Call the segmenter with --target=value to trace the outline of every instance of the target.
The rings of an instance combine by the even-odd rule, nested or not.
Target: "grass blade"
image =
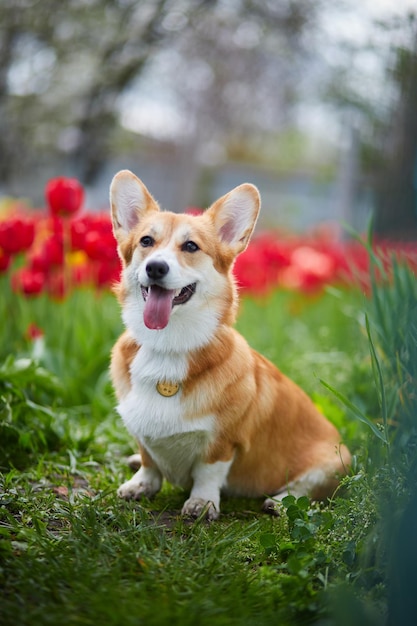
[[[383,383],[382,371],[372,338],[368,316],[366,314],[365,318],[366,328],[374,373],[375,383],[377,388],[384,428],[385,433],[387,433],[388,416],[387,413],[387,405],[384,382]],[[387,446],[389,444],[388,439],[386,439]]]
[[[323,380],[320,380],[321,384],[338,398],[338,400],[344,404],[352,413],[357,419],[369,427],[372,431],[384,444],[389,445],[386,437],[385,428],[383,433],[364,413],[349,400],[346,396],[335,389]]]

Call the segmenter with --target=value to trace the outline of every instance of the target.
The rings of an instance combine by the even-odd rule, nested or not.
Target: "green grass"
[[[316,299],[277,291],[263,301],[244,298],[237,327],[251,343],[306,389],[331,420],[337,424],[354,453],[353,471],[330,506],[311,507],[305,499],[286,501],[280,519],[262,515],[258,500],[223,498],[221,519],[216,523],[190,522],[178,516],[186,494],[166,484],[154,500],[139,504],[122,501],[116,497],[117,486],[131,474],[123,460],[135,447],[113,409],[114,400],[107,372],[110,348],[121,330],[120,311],[112,295],[79,291],[63,303],[51,303],[45,299],[27,301],[11,293],[3,282],[0,314],[7,322],[0,330],[1,359],[0,376],[0,463],[2,470],[0,510],[0,621],[2,625],[86,624],[127,625],[202,624],[231,625],[304,624],[376,626],[385,622],[387,613],[398,615],[394,598],[401,597],[392,574],[398,564],[409,521],[415,427],[410,412],[416,407],[410,390],[416,374],[400,350],[404,342],[413,350],[413,324],[397,333],[394,344],[382,342],[390,309],[384,305],[384,328],[378,317],[382,304],[354,292],[333,290]],[[385,391],[390,449],[319,381],[333,387],[383,430],[381,384]],[[30,359],[34,347],[25,336],[28,323],[35,323],[45,330],[45,345],[37,363]],[[398,284],[394,289],[377,288],[377,297],[401,308]],[[365,309],[370,319],[371,343],[366,333]]]

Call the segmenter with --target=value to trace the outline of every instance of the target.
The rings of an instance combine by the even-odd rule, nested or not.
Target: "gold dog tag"
[[[164,381],[165,382],[159,382],[156,384],[156,388],[159,394],[165,397],[169,397],[173,396],[178,392],[180,387],[179,383],[172,383]]]

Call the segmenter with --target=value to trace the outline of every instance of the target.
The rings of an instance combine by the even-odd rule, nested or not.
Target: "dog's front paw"
[[[200,516],[204,516],[207,520],[211,521],[216,520],[219,516],[219,511],[215,507],[213,503],[202,498],[196,498],[190,497],[184,504],[182,510],[182,515],[189,516],[195,519],[199,518]]]
[[[156,469],[148,468],[142,466],[136,474],[132,478],[121,485],[117,492],[118,496],[124,499],[131,500],[138,500],[144,497],[150,498],[156,494],[161,488],[162,478],[160,474]]]
[[[121,485],[118,489],[117,493],[119,497],[128,500],[138,500],[144,497],[152,497],[158,491],[152,488],[152,484],[148,483],[138,483],[132,480],[129,480]]]

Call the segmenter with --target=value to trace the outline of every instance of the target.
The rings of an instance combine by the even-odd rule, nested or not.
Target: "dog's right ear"
[[[119,241],[124,239],[140,220],[148,211],[159,211],[159,206],[140,179],[128,170],[122,170],[115,175],[110,186],[110,195],[111,211],[114,235]]]

